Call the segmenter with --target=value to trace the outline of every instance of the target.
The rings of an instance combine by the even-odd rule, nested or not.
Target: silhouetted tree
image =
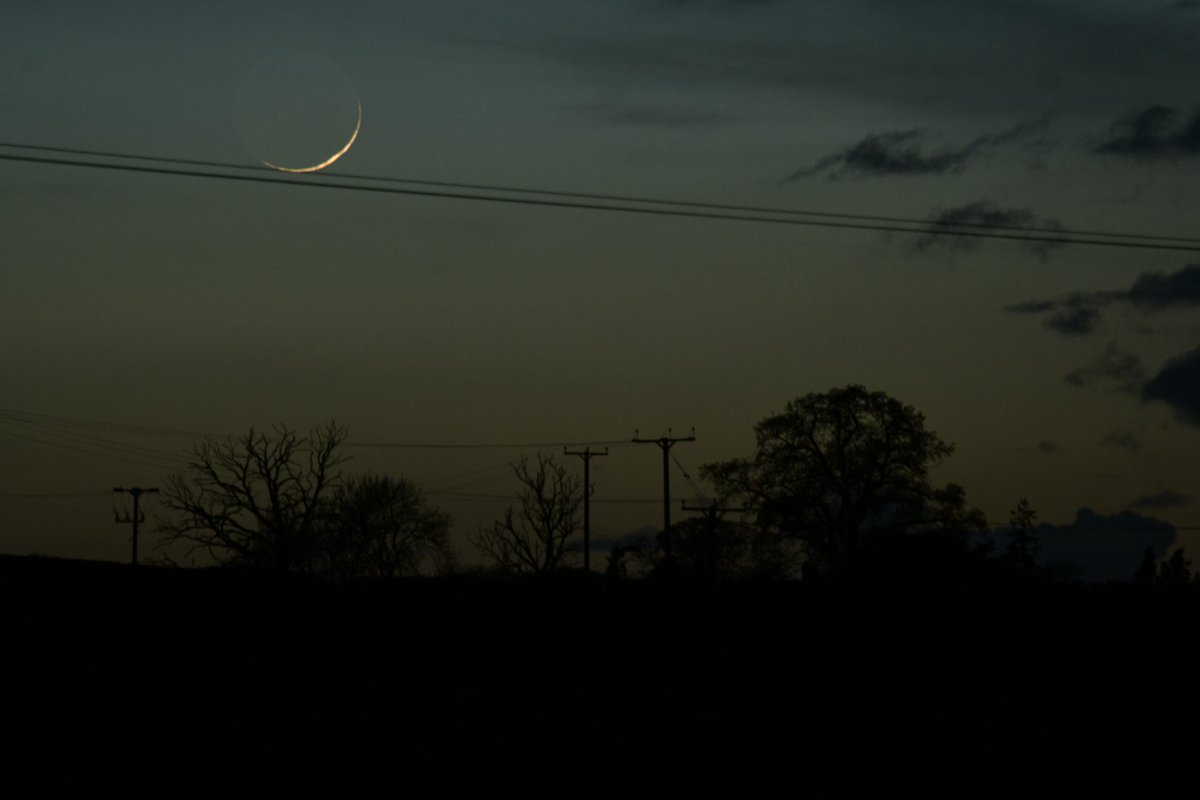
[[[366,475],[352,477],[336,488],[330,503],[329,513],[322,524],[321,555],[325,562],[324,569],[338,579],[369,577],[391,577],[420,574],[423,569],[441,573],[450,571],[453,561],[448,535],[452,519],[449,514],[428,504],[421,489],[411,481],[384,476]]]
[[[811,393],[789,403],[783,413],[763,419],[756,427],[757,448],[753,457],[705,465],[700,472],[717,487],[719,495],[736,499],[753,514],[759,530],[801,543],[809,569],[838,573],[854,569],[864,549],[884,537],[958,525],[975,526],[983,514],[966,506],[961,486],[935,490],[929,483],[929,471],[954,451],[952,446],[927,429],[921,413],[884,393],[853,385],[823,393]]]
[[[1187,559],[1183,548],[1177,548],[1171,557],[1162,563],[1159,568],[1157,583],[1162,586],[1175,587],[1187,586],[1192,581],[1191,562]]]
[[[160,496],[164,506],[176,515],[160,523],[158,530],[164,545],[183,543],[190,545],[189,553],[202,550],[219,562],[269,567],[281,570],[308,570],[313,566],[318,526],[327,509],[327,494],[341,479],[336,467],[344,460],[336,451],[346,437],[347,429],[331,421],[303,436],[282,425],[275,427],[272,436],[252,429],[242,437],[217,440],[207,438],[195,446],[187,472],[172,476]]]
[[[1021,497],[1016,508],[1010,512],[1010,539],[1006,552],[1006,558],[1015,565],[1022,568],[1031,568],[1035,566],[1037,553],[1039,548],[1035,530],[1037,516],[1026,498]]]
[[[1133,583],[1144,586],[1149,586],[1155,584],[1158,561],[1153,547],[1147,547],[1143,554],[1142,560],[1133,578]]]
[[[783,579],[799,573],[801,554],[795,542],[784,540],[763,531],[751,523],[724,519],[690,518],[672,524],[672,557],[669,574],[675,577],[689,577],[711,579]],[[655,534],[644,534],[614,547],[610,553],[609,576],[614,577],[638,576],[647,577],[660,574],[666,566],[663,532],[659,531]]]
[[[542,574],[551,573],[564,565],[568,541],[579,529],[578,515],[583,499],[582,481],[571,474],[551,456],[539,452],[533,464],[525,457],[513,466],[514,474],[523,488],[518,493],[519,511],[510,505],[503,518],[468,538],[479,551],[493,560],[502,571],[511,575]]]

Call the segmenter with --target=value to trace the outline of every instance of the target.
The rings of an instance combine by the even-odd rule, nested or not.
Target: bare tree
[[[512,469],[523,488],[518,495],[520,511],[510,505],[502,519],[498,520],[489,528],[483,528],[470,540],[479,551],[492,559],[504,573],[517,575],[550,573],[563,566],[568,540],[579,528],[577,516],[583,499],[583,483],[552,457],[538,452],[535,464],[523,457]]]
[[[331,502],[330,513],[323,525],[321,553],[326,562],[325,569],[336,578],[389,577],[420,574],[423,570],[443,573],[453,570],[453,556],[449,543],[449,529],[452,519],[449,514],[428,504],[421,489],[410,480],[374,475],[351,477],[336,489]]]
[[[252,429],[241,437],[218,440],[206,439],[195,446],[187,472],[172,476],[161,495],[162,503],[177,516],[160,523],[159,532],[165,546],[181,543],[190,545],[189,553],[203,550],[219,562],[266,566],[282,570],[307,570],[312,564],[319,520],[326,511],[326,494],[341,480],[336,466],[346,460],[336,453],[348,430],[332,421],[302,436],[282,425],[274,428],[272,436]]]

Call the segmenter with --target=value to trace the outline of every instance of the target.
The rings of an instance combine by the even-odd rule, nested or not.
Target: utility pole
[[[715,500],[707,506],[688,506],[686,499],[681,506],[682,510],[689,511],[697,511],[703,514],[707,524],[706,537],[706,558],[709,577],[715,580],[717,576],[716,553],[716,536],[717,524],[724,513],[731,512],[743,512],[747,509],[740,507],[723,507]]]
[[[592,486],[590,482],[590,461],[593,457],[609,455],[607,446],[603,452],[592,452],[588,446],[582,451],[568,451],[564,446],[564,455],[574,455],[582,458],[584,467],[584,495],[583,499],[584,515],[583,531],[584,535],[584,566],[585,572],[590,572],[590,497],[592,493]]]
[[[669,567],[672,559],[671,550],[670,517],[669,451],[677,442],[684,442],[695,441],[694,428],[688,437],[672,437],[670,428],[667,435],[656,439],[643,439],[639,437],[639,432],[636,428],[633,443],[650,443],[657,444],[663,452],[663,493],[664,523],[664,561]]]
[[[144,516],[141,512],[139,502],[141,495],[146,494],[158,493],[158,488],[149,488],[133,487],[129,488],[115,487],[113,493],[127,493],[133,496],[133,512],[131,516],[127,511],[122,515],[114,510],[117,523],[126,524],[132,524],[132,551],[131,562],[135,567],[138,563],[138,529],[140,522],[144,522]]]

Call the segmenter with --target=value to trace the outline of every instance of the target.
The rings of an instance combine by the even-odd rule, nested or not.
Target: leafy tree
[[[973,528],[987,524],[978,510],[966,507],[964,491],[953,484],[939,490],[930,485],[929,472],[953,452],[953,446],[925,428],[924,415],[886,394],[852,385],[822,393],[812,393],[791,401],[782,413],[764,419],[755,427],[757,446],[753,457],[704,465],[701,472],[723,496],[739,500],[752,514],[760,530],[801,544],[808,568],[823,572],[844,572],[856,568],[864,551],[901,533]]]
[[[1147,547],[1144,551],[1142,560],[1133,578],[1133,583],[1137,585],[1148,586],[1155,584],[1158,560],[1153,547]]]
[[[1160,564],[1157,583],[1164,586],[1175,587],[1187,586],[1192,581],[1191,562],[1187,559],[1183,548],[1177,548],[1169,559]]]
[[[579,529],[578,515],[583,499],[583,483],[552,457],[539,452],[533,464],[525,457],[511,467],[522,488],[518,494],[519,510],[510,505],[503,518],[469,538],[474,546],[493,561],[502,572],[512,575],[543,574],[554,572],[564,565],[568,541]]]
[[[322,526],[321,556],[325,561],[324,569],[337,578],[388,577],[420,574],[423,570],[444,573],[452,569],[453,557],[449,542],[450,515],[428,504],[421,489],[411,481],[376,475],[365,475],[350,478],[337,487],[330,502],[330,508]]]
[[[346,439],[347,429],[332,421],[302,437],[282,424],[273,429],[273,436],[251,429],[240,438],[205,439],[194,447],[188,471],[172,476],[160,496],[164,506],[176,515],[160,523],[159,532],[164,546],[188,544],[188,554],[202,550],[219,562],[269,567],[281,570],[309,570],[313,566],[319,524],[327,510],[326,497],[340,480],[338,447]]]

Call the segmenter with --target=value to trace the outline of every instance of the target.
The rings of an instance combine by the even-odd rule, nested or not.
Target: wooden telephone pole
[[[657,444],[663,452],[663,497],[664,519],[664,561],[669,567],[672,559],[671,548],[670,517],[669,451],[676,443],[695,441],[694,429],[688,437],[672,437],[668,428],[668,435],[654,439],[643,439],[639,437],[639,431],[635,429],[634,443],[648,443]]]
[[[144,522],[144,515],[141,513],[139,503],[141,495],[145,494],[158,493],[158,488],[150,488],[132,487],[127,489],[122,487],[114,487],[114,493],[126,493],[133,496],[133,511],[131,516],[127,511],[123,515],[114,511],[117,524],[132,524],[132,551],[131,562],[135,567],[138,563],[138,530],[140,522]]]
[[[588,446],[582,451],[568,451],[564,446],[564,455],[574,455],[582,458],[584,467],[584,494],[583,498],[584,516],[583,532],[584,536],[584,566],[585,572],[590,572],[590,497],[592,493],[592,486],[590,480],[590,460],[594,457],[608,455],[608,447],[602,452],[592,452]]]

